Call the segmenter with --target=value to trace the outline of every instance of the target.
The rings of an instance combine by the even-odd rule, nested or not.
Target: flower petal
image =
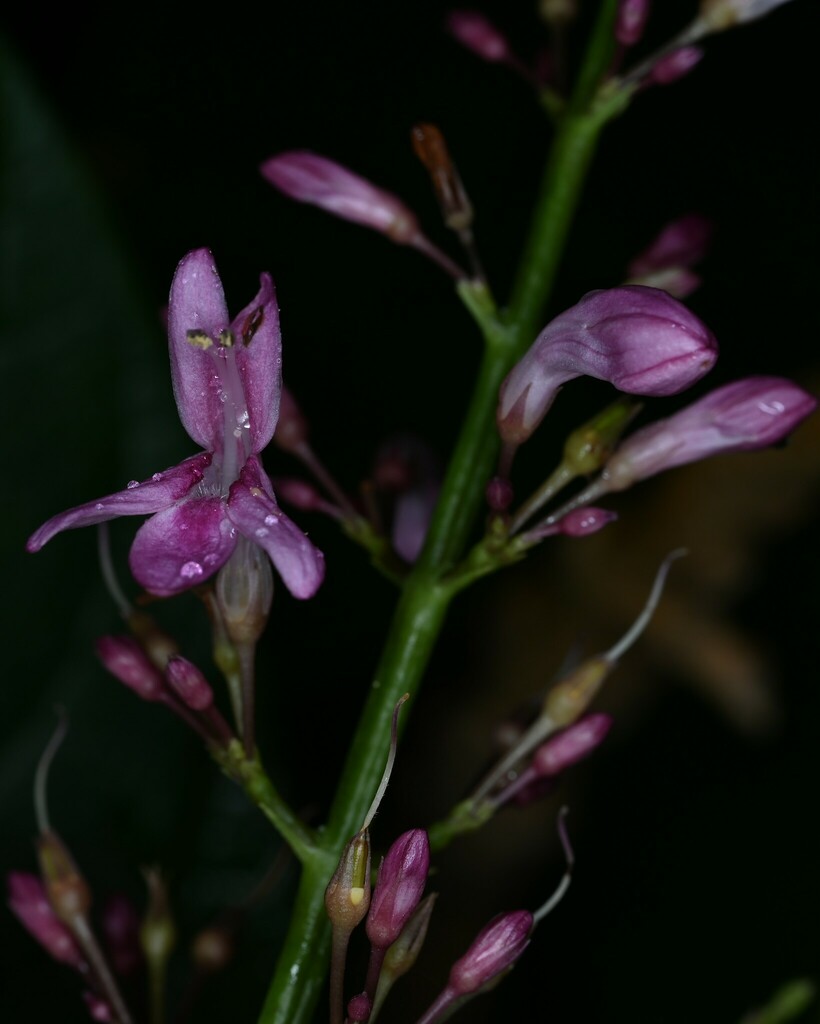
[[[231,521],[244,536],[265,550],[293,596],[303,599],[313,596],[324,579],[324,556],[308,539],[295,523],[282,513],[274,499],[271,484],[256,458],[251,456],[230,491],[227,510]]]
[[[243,387],[250,421],[252,452],[259,452],[268,444],[273,435],[278,418],[281,392],[281,338],[278,307],[272,280],[269,274],[265,273],[260,276],[260,289],[255,299],[240,312],[231,325],[235,340],[236,361]]]
[[[189,339],[189,331],[198,332],[215,343],[220,332],[228,329],[230,322],[221,282],[211,252],[206,249],[197,249],[185,256],[178,266],[171,286],[168,315],[169,349],[174,394],[182,424],[190,437],[204,448],[214,451],[222,451],[223,416],[219,397],[220,380],[213,352]]]
[[[140,483],[134,483],[124,490],[68,510],[53,517],[44,524],[29,538],[26,547],[29,552],[39,551],[54,535],[64,530],[97,524],[121,516],[153,514],[169,507],[187,494],[202,478],[212,459],[211,453],[203,452]]]
[[[202,583],[219,570],[231,555],[236,545],[236,532],[227,517],[225,503],[220,497],[207,498],[194,498],[182,502],[155,515],[144,524],[137,533],[130,552],[129,561],[133,575],[146,590],[159,596],[168,596]]]

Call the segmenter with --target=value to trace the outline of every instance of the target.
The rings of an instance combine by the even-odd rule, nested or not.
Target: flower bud
[[[542,420],[563,383],[584,374],[607,381],[625,393],[656,396],[674,394],[692,385],[713,366],[717,353],[717,342],[708,328],[683,305],[664,292],[639,286],[625,286],[587,293],[580,302],[552,320],[502,384],[497,415],[498,425],[503,441],[519,444],[528,438]]]
[[[91,894],[88,886],[76,865],[68,849],[59,837],[54,832],[44,832],[38,838],[37,849],[41,872],[50,903],[58,919],[70,926],[77,918],[86,916],[91,906]]]
[[[499,915],[482,930],[463,957],[456,962],[450,971],[448,987],[460,996],[477,992],[510,967],[518,960],[528,945],[533,925],[533,915],[527,911],[522,910]]]
[[[641,277],[666,269],[676,267],[688,267],[701,261],[708,251],[713,237],[713,224],[709,219],[699,214],[693,213],[681,217],[665,225],[655,239],[630,262],[628,269],[629,277]]]
[[[83,964],[83,957],[70,931],[56,916],[49,901],[42,881],[36,875],[20,872],[11,872],[7,878],[9,907],[24,927],[52,958],[80,969]]]
[[[624,47],[631,47],[637,44],[643,35],[650,8],[649,0],[621,0],[617,12],[614,30],[616,41]]]
[[[338,866],[327,887],[325,894],[325,906],[333,928],[349,932],[355,928],[367,914],[370,904],[370,872],[371,856],[369,832],[365,830],[354,835],[344,848]]]
[[[621,398],[607,407],[583,425],[572,432],[565,443],[563,453],[563,463],[575,476],[592,474],[604,466],[610,456],[622,434],[641,408],[639,404]]]
[[[569,767],[589,756],[604,740],[612,727],[613,721],[610,715],[598,713],[586,716],[540,746],[533,756],[532,765],[540,777],[551,777],[559,774]]]
[[[149,899],[147,910],[140,929],[140,942],[150,970],[163,972],[176,943],[176,930],[169,906],[167,887],[163,877],[157,869],[151,869],[146,872]]]
[[[129,636],[105,636],[98,639],[95,646],[97,654],[106,670],[145,700],[152,701],[162,700],[165,690],[165,685],[162,675],[148,657],[139,643]]]
[[[226,564],[220,569],[216,578],[216,597],[229,638],[235,644],[255,643],[264,631],[273,598],[273,578],[270,561],[264,550],[241,536],[233,553]]]
[[[132,974],[140,964],[142,957],[139,942],[139,917],[131,901],[125,895],[115,894],[108,899],[103,908],[101,919],[101,929],[106,941],[106,950],[116,975],[125,976]]]
[[[375,947],[385,949],[397,939],[419,902],[425,885],[429,868],[430,851],[427,833],[422,829],[414,829],[403,834],[392,844],[381,865],[366,924],[368,938]]]
[[[311,483],[295,478],[282,478],[276,477],[273,482],[277,498],[284,502],[304,511],[322,511],[326,509],[328,504],[318,491]]]
[[[211,687],[200,670],[192,663],[182,656],[177,656],[170,659],[166,668],[166,679],[174,692],[186,706],[195,711],[205,711],[213,705],[214,695]]]
[[[592,507],[583,507],[571,511],[554,525],[557,533],[576,538],[584,537],[597,532],[618,518],[617,513],[610,510]]]
[[[349,999],[347,1010],[348,1022],[366,1022],[370,1017],[372,1008],[372,1004],[370,998],[365,991]]]
[[[91,991],[84,991],[82,995],[91,1020],[100,1024],[107,1024],[116,1020],[113,1010],[109,1003]]]
[[[484,60],[490,62],[502,62],[507,60],[513,55],[507,39],[485,16],[476,11],[468,10],[452,11],[447,19],[447,27],[451,35],[463,46]]]
[[[507,511],[513,501],[514,495],[513,489],[509,480],[501,476],[494,476],[487,485],[485,493],[487,502],[490,509],[494,512],[502,513]]]
[[[387,951],[382,968],[382,974],[379,981],[380,989],[384,978],[386,984],[390,984],[411,969],[417,959],[425,939],[437,894],[430,894],[419,902],[400,934]]]
[[[701,0],[701,6],[698,20],[707,25],[709,31],[720,31],[736,25],[754,20],[764,16],[788,0]]]
[[[281,449],[293,453],[297,453],[309,439],[309,425],[307,420],[291,392],[283,386],[280,400],[279,415],[273,438],[274,443]]]
[[[270,158],[260,168],[262,175],[272,184],[290,198],[317,206],[339,217],[369,227],[386,235],[393,241],[400,244],[416,244],[421,234],[416,216],[398,197],[379,188],[335,162],[309,151],[289,151]]]
[[[704,57],[704,52],[700,47],[692,46],[684,46],[662,57],[655,63],[647,75],[646,82],[650,84],[664,85],[671,84],[686,76],[700,61]]]
[[[760,449],[780,441],[816,408],[817,400],[790,380],[776,377],[758,376],[739,380],[718,389],[667,419],[651,424],[627,438],[614,454],[603,473],[601,493],[622,490],[641,480],[673,467],[707,458],[718,453]]]

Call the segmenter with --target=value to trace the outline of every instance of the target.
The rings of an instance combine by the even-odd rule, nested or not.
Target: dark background
[[[176,723],[109,680],[93,657],[92,639],[120,627],[97,573],[93,530],[63,535],[36,557],[21,554],[26,535],[49,515],[177,462],[192,451],[173,410],[160,317],[175,264],[193,246],[213,247],[234,310],[254,294],[260,269],[273,272],[282,309],[286,379],[311,418],[316,446],[343,482],[355,489],[383,437],[410,429],[446,455],[469,391],[479,340],[444,277],[413,252],[277,195],[257,174],[258,162],[283,148],[313,148],[405,197],[437,241],[455,255],[409,143],[409,126],[424,118],[442,126],[476,207],[479,250],[498,295],[507,293],[550,134],[524,83],[458,48],[442,31],[445,3],[417,4],[225,5],[214,18],[203,10],[32,5],[6,13],[2,63],[2,348],[5,428],[4,643],[7,669],[0,699],[0,867],[33,870],[31,777],[61,703],[73,723],[51,779],[51,815],[100,895],[123,890],[142,900],[140,866],[159,863],[168,871],[181,940],[171,987],[184,985],[186,942],[226,903],[244,898],[276,854],[277,840]],[[496,720],[549,680],[574,642],[591,652],[609,644],[640,605],[658,560],[681,542],[694,551],[676,601],[724,629],[747,652],[730,694],[718,667],[705,677],[697,657],[711,649],[700,632],[662,631],[620,671],[601,704],[617,713],[612,739],[554,800],[502,818],[437,859],[439,903],[423,961],[384,1020],[414,1021],[478,928],[497,911],[540,903],[562,872],[552,839],[555,809],[568,798],[579,871],[569,899],[541,928],[511,980],[463,1014],[465,1020],[735,1021],[789,978],[816,972],[818,903],[816,608],[817,429],[808,425],[786,452],[723,460],[617,500],[622,521],[582,546],[565,540],[458,602],[412,722],[374,838],[383,847],[399,831],[441,817],[479,771]],[[629,259],[668,219],[694,209],[715,218],[719,233],[692,304],[723,344],[715,383],[748,373],[785,373],[816,387],[816,174],[813,121],[818,8],[799,0],[764,21],[710,41],[705,61],[686,81],[646,94],[605,135],[553,300],[557,312],[590,288],[618,283]],[[392,591],[327,522],[300,517],[329,558],[328,580],[316,601],[297,606],[281,588],[260,665],[260,734],[270,770],[294,804],[325,812],[393,603]],[[195,1021],[255,1021],[286,920],[293,868],[249,919],[234,967],[210,986]],[[49,962],[6,913],[0,916],[3,1021],[86,1020],[71,973]],[[519,471],[533,483],[550,467],[562,435],[607,398],[606,388],[579,383],[563,397]],[[156,611],[210,672],[203,614],[191,596]],[[544,39],[530,4],[484,6],[527,57]],[[650,23],[649,42],[660,43],[692,13],[684,3],[664,6]],[[124,559],[135,524],[113,527],[117,557]],[[266,462],[273,474],[295,469],[273,449]]]

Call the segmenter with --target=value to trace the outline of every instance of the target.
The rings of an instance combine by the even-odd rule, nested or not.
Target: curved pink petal
[[[265,550],[292,595],[303,600],[314,595],[324,579],[324,556],[308,539],[295,523],[282,513],[275,501],[269,480],[255,457],[251,457],[230,490],[227,511],[231,521],[244,536]]]
[[[159,596],[170,596],[203,582],[219,570],[231,555],[236,545],[236,531],[227,518],[225,501],[218,497],[206,498],[194,498],[182,502],[155,515],[144,524],[137,533],[130,551],[129,561],[134,578],[148,591]]]
[[[260,276],[260,289],[254,300],[243,309],[234,320],[231,326],[235,341],[235,356],[243,388],[250,422],[252,452],[260,452],[271,440],[277,423],[282,386],[281,375],[281,338],[278,307],[272,280],[269,274],[265,273]]]
[[[26,547],[29,552],[39,551],[54,535],[64,530],[97,524],[121,516],[153,514],[168,508],[186,495],[202,478],[212,459],[211,453],[203,452],[140,483],[134,482],[124,490],[60,513],[47,521],[29,538]]]
[[[215,451],[222,451],[223,417],[219,394],[221,385],[214,353],[203,346],[208,342],[192,340],[190,332],[196,332],[216,343],[221,332],[229,328],[230,322],[220,278],[211,251],[199,248],[187,254],[179,264],[171,286],[168,315],[169,348],[173,389],[181,421],[189,436],[204,448]]]

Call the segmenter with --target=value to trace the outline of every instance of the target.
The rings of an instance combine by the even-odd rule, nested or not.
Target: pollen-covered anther
[[[256,333],[263,324],[265,316],[263,307],[259,306],[248,316],[243,325],[241,333],[242,337],[242,341],[245,346],[249,345]]]
[[[186,331],[186,339],[188,343],[203,350],[206,350],[213,346],[214,342],[206,333],[199,330],[190,329]]]
[[[227,349],[234,347],[234,337],[233,332],[229,329],[221,329],[218,334],[218,341],[220,346]]]

